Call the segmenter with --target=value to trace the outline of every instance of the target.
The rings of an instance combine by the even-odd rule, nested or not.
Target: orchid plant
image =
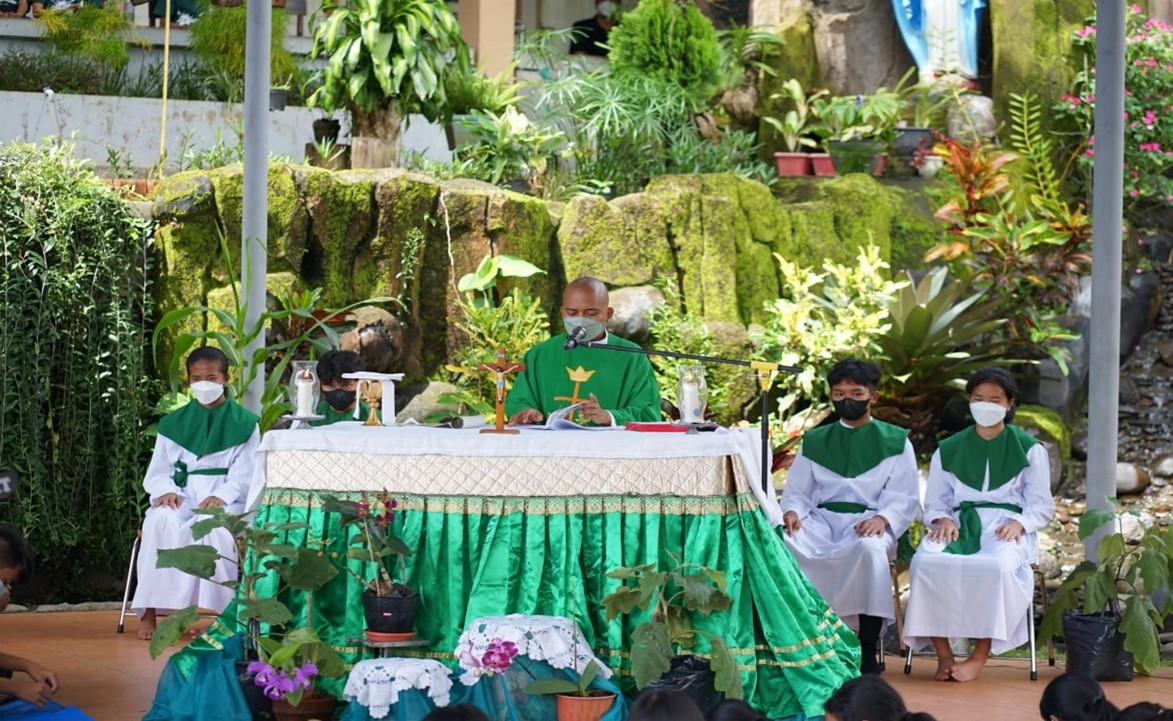
[[[491,676],[503,673],[509,669],[518,653],[517,644],[498,638],[493,638],[484,652],[479,658],[473,652],[473,644],[470,640],[467,648],[458,653],[462,668],[466,669],[460,680],[467,686],[473,686],[481,676]]]
[[[399,561],[399,578],[406,580],[405,557],[411,555],[411,550],[391,529],[399,504],[386,490],[372,497],[362,495],[358,501],[345,500],[332,496],[323,496],[323,510],[340,514],[344,526],[356,525],[359,531],[350,538],[346,558],[371,563],[376,567],[376,578],[369,582],[347,567],[347,571],[377,596],[414,595],[414,591],[406,586],[395,582],[387,561],[396,557]]]

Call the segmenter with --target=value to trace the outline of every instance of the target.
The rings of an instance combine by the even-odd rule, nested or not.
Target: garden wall
[[[459,342],[448,326],[455,313],[456,279],[472,271],[488,252],[524,257],[549,273],[517,282],[555,315],[566,280],[585,274],[596,275],[614,288],[660,283],[670,285],[687,311],[706,321],[745,325],[764,320],[763,301],[778,297],[780,283],[774,253],[821,267],[822,259],[851,260],[859,247],[874,242],[887,257],[916,259],[938,233],[920,194],[889,188],[864,175],[782,186],[780,200],[764,185],[733,175],[666,176],[653,180],[643,192],[610,200],[584,194],[563,205],[465,180],[441,182],[402,170],[334,172],[302,166],[272,165],[269,178],[269,271],[274,287],[287,284],[291,273],[309,287],[323,286],[327,305],[339,305],[379,294],[406,298],[404,370],[417,379],[439,370]],[[233,253],[239,252],[242,175],[239,165],[173,175],[161,184],[156,202],[158,277],[155,288],[160,313],[224,296],[216,291],[228,283],[218,249],[221,232]],[[426,240],[416,269],[403,268],[407,236],[415,228]],[[405,275],[413,279],[409,288],[401,284]]]

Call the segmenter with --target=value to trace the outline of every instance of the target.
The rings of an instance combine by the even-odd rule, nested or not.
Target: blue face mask
[[[582,337],[584,342],[592,341],[598,338],[605,332],[605,328],[604,324],[596,320],[576,316],[574,317],[563,317],[565,331],[568,335],[572,335],[577,328],[582,328],[585,332]]]

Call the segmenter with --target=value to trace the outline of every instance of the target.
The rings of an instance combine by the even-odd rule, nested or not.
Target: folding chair
[[[129,566],[127,572],[126,581],[120,614],[116,632],[120,634],[124,632],[125,626],[125,618],[127,614],[127,605],[130,599],[132,583],[135,576],[136,570],[137,559],[141,544],[142,536],[141,528],[136,532],[136,537],[132,545],[132,549]]]
[[[1030,660],[1030,679],[1035,682],[1038,678],[1034,614],[1034,605],[1033,600],[1027,611],[1029,629],[1028,633]],[[1043,574],[1036,564],[1031,564],[1032,573],[1035,579],[1036,592],[1041,598],[1044,616],[1049,608],[1049,601],[1046,590],[1045,581]],[[1052,667],[1056,665],[1052,640],[1049,636],[1046,640],[1048,665]],[[912,647],[908,647],[906,652],[904,674],[911,674],[913,652]]]

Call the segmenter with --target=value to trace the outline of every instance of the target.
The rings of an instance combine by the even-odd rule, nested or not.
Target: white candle
[[[307,374],[302,374],[297,379],[297,400],[296,415],[300,417],[307,417],[314,415],[313,398],[313,379]]]
[[[693,382],[686,382],[682,384],[682,397],[680,401],[679,409],[681,413],[681,421],[688,423],[698,423],[702,421],[699,397],[699,387],[697,383]]]

